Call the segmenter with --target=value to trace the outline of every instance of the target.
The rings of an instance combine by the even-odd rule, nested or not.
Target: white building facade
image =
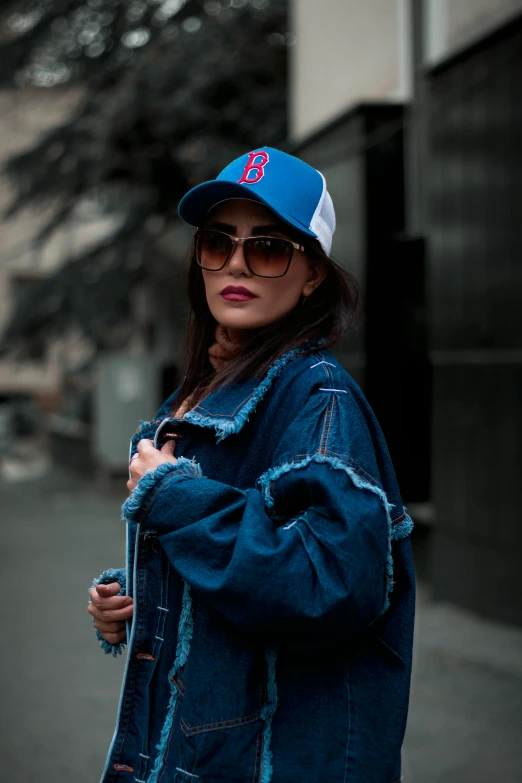
[[[410,17],[412,0],[291,0],[292,27],[296,36],[296,43],[290,50],[290,135],[295,140],[302,139],[344,112],[352,105],[362,101],[385,100],[407,101],[411,96]],[[425,62],[430,65],[440,62],[507,21],[522,10],[522,0],[423,0]]]

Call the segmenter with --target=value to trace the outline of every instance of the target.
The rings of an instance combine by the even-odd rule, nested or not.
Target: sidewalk
[[[94,783],[99,779],[114,726],[124,660],[104,656],[98,648],[86,611],[88,585],[106,567],[123,565],[125,531],[118,512],[126,489],[117,494],[105,492],[93,485],[52,472],[45,480],[0,485],[2,516],[1,576],[3,641],[0,674],[3,710],[1,743],[3,779],[12,783]],[[522,631],[482,620],[454,608],[432,602],[425,591],[420,590],[415,672],[405,752],[413,783],[522,783]]]
[[[414,783],[522,783],[522,629],[508,627],[479,618],[455,607],[431,602],[421,589],[419,593],[413,686],[405,748],[405,759]]]
[[[104,495],[90,485],[59,475],[54,470],[45,480],[0,484],[0,506],[2,510],[2,545],[0,559],[0,582],[3,599],[0,618],[3,634],[0,663],[1,719],[0,749],[2,758],[1,781],[12,783],[95,783],[99,780],[113,730],[124,663],[123,658],[113,659],[100,652],[87,612],[88,587],[104,567],[123,565],[125,530],[120,520],[121,498]]]

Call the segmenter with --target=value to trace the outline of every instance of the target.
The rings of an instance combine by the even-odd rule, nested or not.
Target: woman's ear
[[[324,264],[309,262],[309,274],[306,282],[303,288],[303,296],[308,297],[314,292],[327,276],[327,272]]]

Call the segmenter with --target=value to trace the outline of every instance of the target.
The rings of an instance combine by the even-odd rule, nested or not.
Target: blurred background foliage
[[[233,157],[257,146],[279,144],[286,136],[287,47],[295,42],[288,29],[287,0],[4,0],[0,13],[0,85],[3,90],[69,90],[73,93],[72,109],[66,120],[41,135],[33,146],[7,159],[4,171],[13,187],[13,199],[3,219],[10,219],[26,208],[46,209],[47,219],[32,240],[41,247],[81,209],[114,218],[114,230],[96,245],[67,260],[51,277],[32,287],[15,308],[2,337],[2,351],[15,349],[34,356],[47,339],[72,327],[82,332],[98,350],[125,342],[126,330],[120,328],[131,316],[129,298],[133,287],[152,273],[155,241],[174,225],[178,200],[189,187],[214,176]]]

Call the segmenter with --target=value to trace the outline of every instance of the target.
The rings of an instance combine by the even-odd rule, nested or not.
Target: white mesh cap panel
[[[335,231],[336,225],[335,213],[332,200],[326,188],[326,181],[321,173],[323,181],[323,192],[313,216],[309,227],[317,236],[318,240],[326,254],[329,255],[331,248],[333,235]]]

